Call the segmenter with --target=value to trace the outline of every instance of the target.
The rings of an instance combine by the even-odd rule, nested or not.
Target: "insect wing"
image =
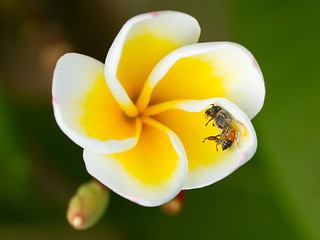
[[[246,130],[244,125],[240,122],[234,119],[231,122],[230,126],[234,129],[236,133],[235,137],[235,141],[237,144],[239,148],[240,146],[240,142],[242,138],[246,133]]]

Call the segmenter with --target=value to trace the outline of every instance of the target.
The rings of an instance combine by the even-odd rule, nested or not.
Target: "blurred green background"
[[[184,0],[97,0],[93,1],[31,0],[1,0],[0,7],[0,147],[0,239],[94,239],[176,239],[315,239],[320,239],[320,152],[319,144],[320,129],[319,125],[320,115],[319,93],[320,87],[319,60],[320,49],[319,14],[320,1],[230,0]],[[126,20],[139,13],[167,9],[187,12],[198,20],[202,28],[201,42],[222,40],[238,42],[248,48],[258,60],[265,78],[267,94],[264,108],[253,121],[259,140],[258,151],[252,160],[224,180],[205,188],[187,192],[185,209],[178,217],[164,215],[159,208],[145,208],[130,202],[112,193],[109,209],[101,221],[89,230],[77,231],[68,225],[65,216],[68,201],[80,184],[90,179],[82,159],[82,150],[64,135],[55,122],[51,104],[51,84],[52,74],[56,61],[63,53],[74,51],[91,56],[103,62],[108,49],[117,33]]]

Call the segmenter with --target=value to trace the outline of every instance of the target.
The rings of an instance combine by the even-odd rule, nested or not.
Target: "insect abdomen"
[[[233,142],[234,141],[229,140],[231,139],[227,139],[223,141],[222,144],[222,149],[223,151],[229,148],[230,146],[231,148],[231,146]]]
[[[227,134],[226,134],[224,139],[223,140],[222,145],[221,143],[223,151],[229,148],[233,144],[235,137],[235,131],[232,129],[231,128]]]

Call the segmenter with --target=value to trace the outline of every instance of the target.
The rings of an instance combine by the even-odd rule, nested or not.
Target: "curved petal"
[[[118,101],[129,116],[134,116],[138,114],[132,102],[136,100],[141,90],[143,85],[154,66],[165,56],[174,50],[185,45],[192,44],[197,42],[200,34],[200,28],[197,21],[192,17],[184,13],[169,11],[157,12],[142,14],[132,18],[124,25],[114,41],[107,55],[105,65],[105,74],[107,82],[113,94]]]
[[[85,150],[84,155],[85,164],[89,173],[105,185],[120,195],[138,204],[146,206],[155,206],[160,205],[168,201],[177,195],[180,191],[184,183],[187,172],[187,161],[184,149],[179,139],[174,133],[152,119],[144,119],[144,124],[142,129],[141,136],[136,146],[128,151],[122,153],[102,155]]]
[[[52,91],[54,112],[57,123],[66,135],[83,148],[100,153],[110,153],[126,151],[134,146],[137,142],[141,129],[142,121],[127,118],[113,97],[105,81],[104,74],[104,67],[102,63],[92,58],[80,54],[70,53],[61,57],[57,63],[54,73]]]
[[[148,103],[155,104],[167,101],[183,99],[204,99],[216,97],[223,97],[237,104],[242,110],[246,112],[250,119],[254,117],[261,109],[264,101],[265,91],[263,77],[255,59],[249,51],[243,47],[237,44],[228,42],[218,42],[214,43],[202,43],[184,47],[177,50],[168,55],[154,68],[147,81],[137,102],[137,107],[142,111],[147,107]]]
[[[214,99],[198,100],[178,101],[156,105],[149,109],[149,113],[155,114],[153,118],[164,124],[177,134],[185,148],[188,159],[188,165],[189,167],[188,174],[184,189],[198,188],[209,185],[227,176],[251,158],[255,153],[257,146],[257,141],[256,134],[252,125],[246,114],[242,111],[234,104],[227,100],[222,98],[212,98]],[[209,121],[203,117],[206,108],[210,107],[212,103],[229,112],[231,119],[234,119],[232,127],[236,132],[236,136],[230,148],[223,151],[219,145],[216,151],[216,141],[209,141],[203,142],[204,138],[220,134],[217,128],[213,127],[211,123],[206,126],[204,125]]]

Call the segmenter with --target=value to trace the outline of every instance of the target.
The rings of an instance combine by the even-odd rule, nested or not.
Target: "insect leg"
[[[213,118],[212,118],[204,125],[207,126],[209,122],[213,120]],[[213,125],[214,127],[214,122]]]
[[[221,139],[220,138],[219,139],[220,135],[215,135],[217,136],[212,136],[206,137],[203,141],[204,144],[205,140],[208,140],[217,142]]]
[[[224,141],[224,136],[221,137],[221,135],[219,135],[220,137],[221,138],[216,141],[217,144],[216,145],[216,149],[218,152],[218,145],[221,145]]]

